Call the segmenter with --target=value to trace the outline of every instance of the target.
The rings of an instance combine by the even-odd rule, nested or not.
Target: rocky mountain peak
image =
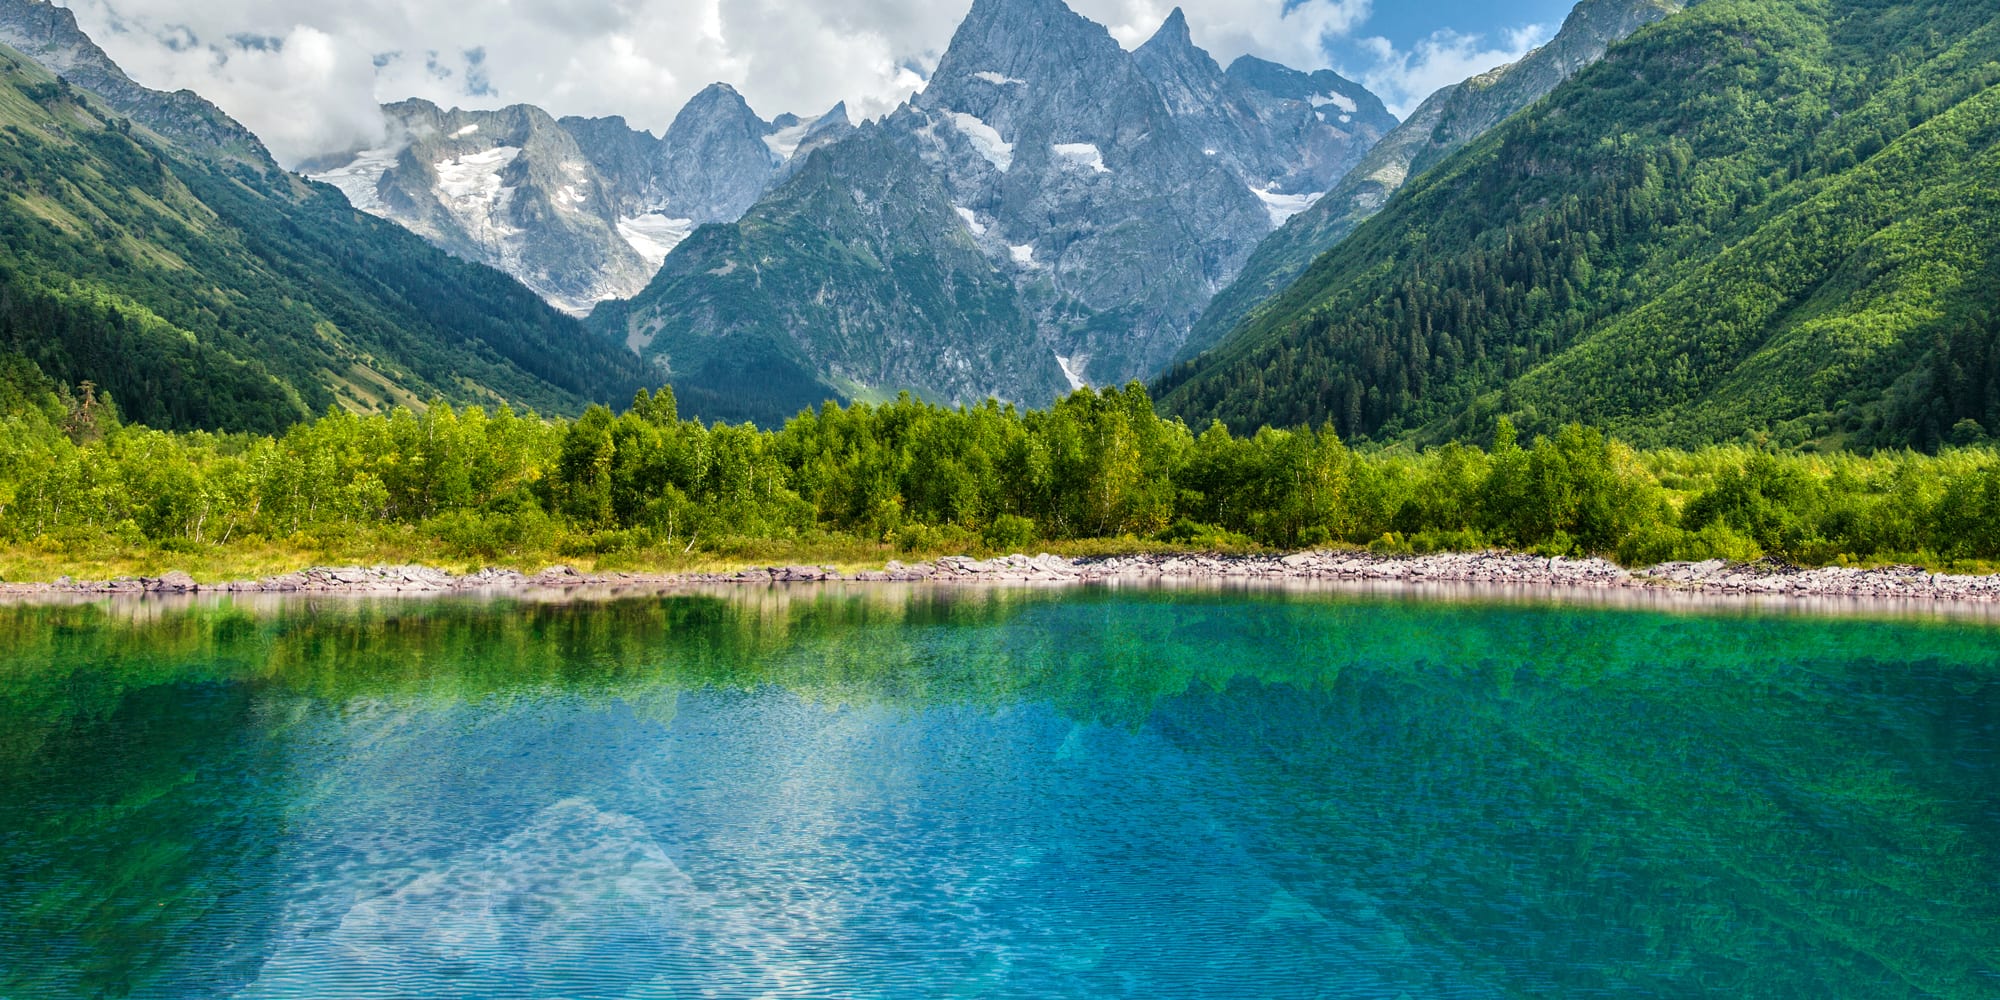
[[[1185,16],[1177,6],[1170,16],[1148,41],[1133,53],[1134,61],[1160,91],[1169,108],[1178,115],[1202,110],[1203,104],[1223,98],[1224,76],[1221,68],[1206,51],[1195,46]]]
[[[1153,49],[1162,51],[1185,50],[1194,50],[1192,34],[1183,10],[1177,6],[1172,11],[1156,32],[1140,50]]]
[[[1077,14],[1059,0],[978,0],[954,36],[928,86],[912,103],[928,112],[946,110],[974,115],[1009,135],[1013,108],[1024,106],[1050,111],[1068,104],[1081,111],[1088,98],[1118,86],[1132,75],[1129,57],[1105,28]]]
[[[799,119],[789,114],[772,123],[780,128],[766,144],[787,163],[787,169],[795,169],[813,151],[831,144],[853,133],[855,128],[844,101],[837,103],[825,113],[813,119]]]
[[[754,122],[761,126],[767,124],[755,114],[748,103],[734,87],[726,83],[718,82],[709,85],[689,100],[676,117],[675,124],[685,121],[694,122],[731,121]]]

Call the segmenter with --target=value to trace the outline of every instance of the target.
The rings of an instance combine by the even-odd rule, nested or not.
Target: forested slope
[[[458,402],[505,402],[556,411],[579,411],[590,398],[618,398],[635,386],[640,366],[621,345],[589,334],[503,274],[450,258],[394,225],[354,212],[337,191],[257,163],[185,148],[133,123],[11,49],[0,47],[0,351],[19,353],[64,385],[91,381],[131,419],[162,427],[272,431],[333,405],[372,410],[439,397]]]
[[[2000,1],[1710,0],[1645,31],[1531,109],[1426,174],[1215,351],[1165,378],[1163,407],[1197,422],[1219,417],[1235,427],[1331,423],[1346,435],[1481,435],[1502,412],[1532,431],[1582,419],[1646,444],[1692,444],[1769,433],[1782,443],[1936,444],[2000,431],[2000,366],[1993,354],[1993,309],[2000,280]]]
[[[1683,0],[1580,0],[1555,38],[1517,61],[1447,87],[1430,96],[1325,195],[1260,243],[1236,279],[1212,299],[1190,336],[1181,357],[1192,358],[1222,340],[1265,303],[1294,283],[1319,255],[1336,245],[1380,210],[1402,186],[1542,98],[1566,80],[1603,57],[1608,48],[1645,26],[1684,9]]]

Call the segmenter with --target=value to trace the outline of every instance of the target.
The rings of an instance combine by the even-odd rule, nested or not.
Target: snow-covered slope
[[[669,253],[700,224],[734,221],[805,155],[853,129],[843,105],[811,120],[782,115],[775,123],[761,120],[732,88],[718,83],[692,99],[661,138],[631,127],[621,118],[556,120],[532,105],[489,111],[445,110],[418,100],[385,106],[393,137],[387,144],[308,165],[311,176],[340,188],[356,208],[400,223],[453,253],[506,270],[559,308],[581,316],[605,299],[629,297],[642,289]]]

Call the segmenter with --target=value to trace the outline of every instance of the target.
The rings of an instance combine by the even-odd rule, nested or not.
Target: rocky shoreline
[[[1314,551],[1284,556],[1192,554],[1142,555],[1074,559],[1048,555],[993,558],[948,557],[918,564],[889,563],[883,570],[844,574],[828,566],[762,567],[729,574],[583,573],[562,565],[532,575],[492,568],[460,576],[426,566],[316,568],[264,579],[202,585],[184,573],[99,582],[63,580],[49,584],[0,584],[0,599],[24,600],[130,596],[222,594],[339,594],[372,595],[479,593],[597,587],[660,589],[686,586],[863,583],[960,585],[1273,584],[1328,583],[1438,584],[1519,589],[1674,592],[1698,595],[1856,599],[1907,602],[2000,603],[2000,577],[1934,574],[1915,567],[1803,569],[1768,560],[1754,564],[1674,563],[1633,571],[1601,559],[1548,558],[1501,552],[1400,557],[1350,551]]]

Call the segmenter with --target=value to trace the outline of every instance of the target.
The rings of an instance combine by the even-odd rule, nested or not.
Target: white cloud
[[[1393,113],[1403,118],[1437,90],[1515,61],[1553,36],[1554,28],[1536,23],[1506,31],[1500,40],[1441,28],[1407,50],[1399,49],[1386,38],[1372,37],[1361,39],[1358,45],[1374,59],[1372,65],[1353,77],[1379,96]]]
[[[687,100],[712,81],[732,82],[766,118],[785,112],[815,115],[843,98],[862,115],[884,113],[919,87],[964,12],[917,0],[870,0],[837,8],[804,0],[296,0],[66,0],[85,29],[139,82],[163,89],[196,89],[257,132],[286,163],[380,138],[378,103],[419,96],[446,106],[487,107],[532,102],[556,114],[623,115],[636,126],[662,132]]]
[[[842,99],[862,118],[885,113],[922,85],[970,4],[917,0],[157,0],[58,0],[74,9],[82,26],[142,84],[197,90],[254,129],[286,163],[368,144],[382,137],[378,103],[417,97],[470,108],[535,103],[555,114],[623,115],[636,126],[662,132],[688,98],[712,81],[730,82],[767,118],[786,111],[812,116]],[[1134,48],[1152,35],[1177,2],[1185,8],[1196,41],[1223,62],[1250,53],[1305,69],[1329,66],[1327,42],[1350,37],[1369,17],[1372,0],[1072,0],[1079,13],[1105,24],[1122,44]],[[1410,107],[1409,95],[1519,54],[1515,38],[1484,48],[1476,38],[1443,32],[1406,53],[1387,46],[1377,75],[1392,106]]]

